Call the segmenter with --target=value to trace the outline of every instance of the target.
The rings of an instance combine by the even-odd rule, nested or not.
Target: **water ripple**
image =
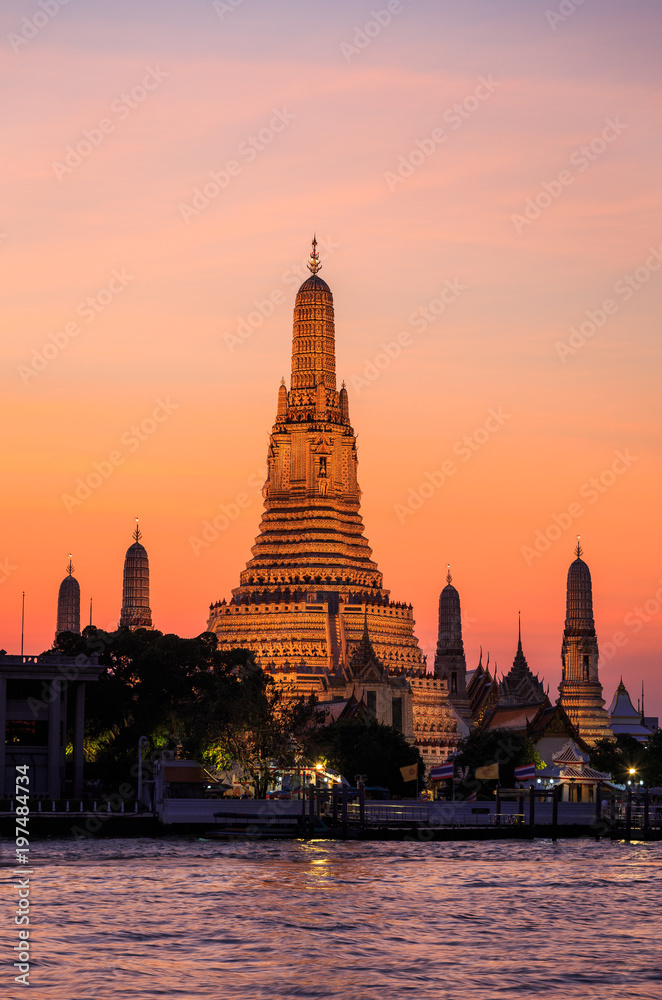
[[[292,1000],[296,998],[347,1000],[518,1000],[522,997],[568,1000],[647,1000],[662,996],[662,971],[659,958],[662,846],[658,844],[623,845],[589,841],[465,844],[376,844],[312,842],[226,844],[191,838],[159,840],[70,842],[50,841],[33,845],[34,960],[32,981],[39,1000],[155,1000],[164,996],[173,1000]]]

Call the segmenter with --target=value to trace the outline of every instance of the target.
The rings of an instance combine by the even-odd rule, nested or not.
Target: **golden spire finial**
[[[312,274],[315,276],[322,266],[319,259],[319,254],[316,249],[317,245],[316,237],[314,233],[312,244],[312,248],[309,260],[307,265]]]
[[[139,528],[139,519],[137,516],[135,519],[136,523],[136,527],[132,537],[133,537],[136,543],[140,541],[142,535]]]
[[[579,534],[575,537],[577,537],[577,545],[575,551],[577,558],[580,558],[583,553],[583,550],[580,544],[580,536]]]
[[[448,570],[446,579],[448,584],[450,585],[452,581],[452,577],[450,571],[450,564],[447,564],[447,570]]]
[[[67,572],[70,577],[73,573],[74,568],[72,564],[72,555],[73,554],[69,553],[69,563],[67,568]]]

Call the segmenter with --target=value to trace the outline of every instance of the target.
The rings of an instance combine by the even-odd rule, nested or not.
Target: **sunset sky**
[[[3,293],[3,537],[0,549],[1,645],[12,653],[20,649],[21,593],[26,592],[25,652],[42,652],[54,639],[57,591],[71,551],[82,593],[83,619],[93,595],[95,625],[111,628],[120,615],[123,557],[138,514],[150,559],[153,624],[163,631],[193,636],[204,630],[210,602],[231,596],[258,530],[267,444],[281,375],[289,382],[292,309],[315,230],[335,302],[338,378],[346,380],[358,445],[365,531],[393,599],[412,603],[423,652],[434,652],[438,596],[449,564],[461,597],[468,667],[476,666],[480,645],[502,671],[513,663],[520,609],[525,656],[557,696],[566,583],[578,532],[592,573],[602,681],[608,706],[621,674],[635,701],[645,678],[647,714],[662,714],[662,565],[660,559],[660,306],[662,285],[660,0],[463,0],[218,1],[16,0],[1,11],[4,201],[0,223]],[[225,507],[228,526],[203,547],[191,543]]]

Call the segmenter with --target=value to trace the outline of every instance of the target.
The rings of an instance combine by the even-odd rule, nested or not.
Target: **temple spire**
[[[147,552],[140,542],[141,534],[136,516],[136,527],[132,536],[134,541],[127,551],[125,558],[123,580],[123,597],[119,623],[121,627],[125,626],[132,629],[141,628],[152,628],[151,610],[149,606],[149,566]]]
[[[80,633],[80,590],[79,583],[73,575],[74,569],[72,561],[72,556],[70,552],[66,575],[60,586],[58,594],[57,615],[55,637],[64,632]]]
[[[308,395],[295,392],[298,390],[316,390],[320,384],[327,390],[336,391],[335,359],[335,332],[333,298],[330,288],[317,272],[321,269],[316,239],[314,237],[308,265],[311,275],[301,285],[296,295],[293,322],[291,390],[295,390],[294,404],[309,408],[308,403],[315,405],[315,400],[309,400]],[[328,401],[325,394],[325,408]]]
[[[560,703],[579,732],[580,737],[590,743],[602,738],[613,739],[613,734],[609,728],[609,717],[605,710],[598,668],[599,653],[593,613],[592,583],[589,567],[580,557],[583,552],[577,535],[576,558],[568,569],[566,596],[566,615],[561,652],[562,666],[562,679],[559,687]]]
[[[318,273],[322,266],[319,259],[319,253],[317,250],[317,242],[315,234],[314,234],[312,242],[312,250],[308,261],[307,266],[313,275]]]
[[[442,589],[439,600],[437,644],[434,665],[434,676],[446,681],[448,687],[449,699],[458,713],[469,723],[471,717],[466,687],[466,662],[462,634],[461,611],[459,593],[452,584],[452,577],[450,571],[450,564],[447,564],[446,586]]]

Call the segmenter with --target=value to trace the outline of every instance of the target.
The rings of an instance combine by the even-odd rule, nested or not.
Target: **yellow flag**
[[[406,782],[416,780],[418,775],[418,765],[419,764],[416,763],[406,766],[400,768],[403,780]]]
[[[494,763],[492,764],[476,768],[475,773],[476,779],[488,780],[493,779],[499,780],[499,763]]]

